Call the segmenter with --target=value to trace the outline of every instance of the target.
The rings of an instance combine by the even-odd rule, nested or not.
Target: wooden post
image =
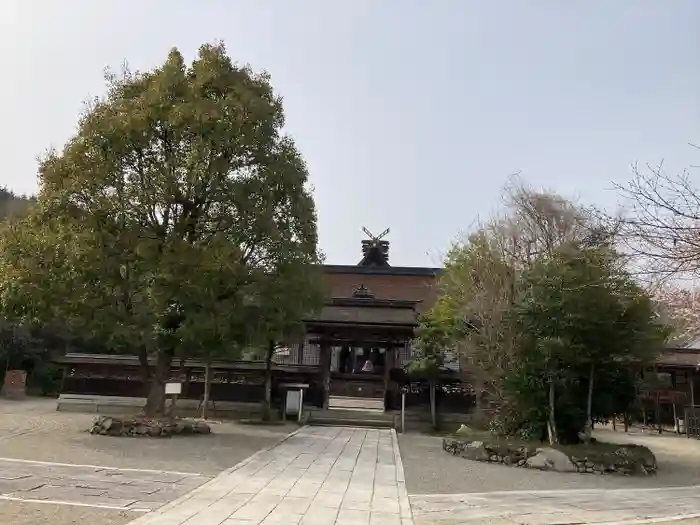
[[[695,407],[694,388],[694,381],[695,375],[692,371],[690,374],[689,381],[690,387],[691,407]]]
[[[402,388],[401,391],[401,434],[405,433],[405,403],[406,393],[404,388]]]
[[[322,385],[323,391],[323,409],[328,409],[330,390],[330,376],[331,354],[331,346],[329,342],[321,339],[319,346],[319,362],[321,370]]]
[[[68,367],[67,365],[63,365],[62,370],[61,382],[60,384],[59,395],[63,392],[65,387],[65,383],[68,371]]]
[[[390,371],[393,367],[394,369],[396,346],[390,342],[385,349],[385,358],[384,363],[385,367],[384,374],[384,383],[385,397],[384,395],[385,410],[390,409],[388,401],[391,398],[390,393],[391,382],[390,381]]]
[[[674,424],[674,428],[677,434],[680,434],[679,424],[677,416],[675,397],[672,401],[672,405]]]

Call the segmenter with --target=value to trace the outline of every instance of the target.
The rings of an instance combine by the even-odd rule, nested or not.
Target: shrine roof
[[[330,274],[351,274],[374,275],[421,276],[439,276],[443,270],[442,268],[420,267],[375,266],[339,265],[322,265],[323,272]]]
[[[333,324],[383,325],[410,326],[415,326],[417,323],[417,314],[413,308],[398,308],[390,306],[374,305],[370,307],[364,306],[346,306],[335,304],[327,304],[319,313],[307,321],[308,323]]]
[[[692,348],[665,348],[657,360],[657,364],[664,366],[684,368],[692,367],[693,368],[700,367],[700,349]]]

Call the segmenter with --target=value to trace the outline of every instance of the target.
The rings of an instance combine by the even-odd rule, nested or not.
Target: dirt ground
[[[56,401],[51,399],[28,399],[23,401],[0,400],[0,458],[131,469],[145,469],[214,475],[234,465],[261,449],[273,445],[297,427],[293,425],[267,427],[243,425],[232,423],[212,423],[212,434],[203,436],[181,436],[163,439],[135,438],[118,438],[90,435],[87,431],[95,415],[63,412],[56,412]],[[79,524],[122,525],[138,517],[140,513],[100,508],[0,500],[0,524],[5,525],[68,525]]]
[[[234,465],[258,450],[273,444],[297,427],[293,425],[264,427],[230,423],[212,424],[213,434],[204,436],[180,436],[169,439],[118,438],[90,435],[87,431],[95,415],[64,412],[56,412],[56,400],[39,398],[20,401],[0,400],[0,458],[7,458],[114,467],[162,470],[206,474],[215,474]]]
[[[35,503],[29,503],[10,501],[0,501],[0,524],[5,525],[83,525],[87,524],[112,525],[123,525],[139,517],[140,513],[93,508]]]

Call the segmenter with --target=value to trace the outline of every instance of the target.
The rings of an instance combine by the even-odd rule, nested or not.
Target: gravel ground
[[[0,457],[77,464],[212,474],[217,474],[221,471],[232,466],[260,449],[274,444],[285,435],[297,427],[293,425],[265,427],[230,423],[212,424],[213,434],[205,436],[183,436],[170,439],[134,439],[94,436],[86,433],[95,415],[57,412],[55,399],[29,399],[21,402],[0,400]]]
[[[232,423],[212,424],[213,433],[207,436],[175,437],[171,439],[157,439],[115,438],[91,435],[86,432],[95,415],[57,412],[55,399],[29,399],[24,401],[0,400],[0,458],[6,458],[120,468],[148,469],[214,475],[234,465],[262,448],[274,445],[285,435],[298,427],[294,425],[266,427],[243,425]],[[0,525],[71,525],[78,524],[121,525],[129,522],[142,514],[123,511],[79,506],[31,503],[1,500],[0,505]]]
[[[112,525],[123,525],[137,518],[142,514],[110,510],[82,507],[45,504],[28,503],[9,501],[0,501],[0,524],[5,525],[83,525],[87,524]]]
[[[657,475],[643,478],[614,476],[598,476],[535,471],[476,462],[454,457],[442,451],[441,446],[442,438],[410,433],[399,436],[400,449],[409,494],[451,494],[522,490],[610,489],[662,487],[700,485],[700,441],[672,435],[651,435],[615,433],[604,430],[597,432],[597,437],[603,441],[634,442],[648,446],[657,456],[659,471]]]

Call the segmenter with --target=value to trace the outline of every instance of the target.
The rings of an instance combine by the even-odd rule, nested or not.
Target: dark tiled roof
[[[313,317],[309,322],[325,323],[345,323],[368,324],[401,325],[407,325],[412,326],[417,323],[417,316],[414,310],[406,308],[345,306],[327,305],[322,309],[320,313]]]
[[[435,276],[440,275],[443,270],[442,268],[420,267],[375,266],[339,265],[322,265],[323,272],[332,274],[333,273],[383,275],[420,276]]]
[[[700,349],[696,349],[682,348],[678,349],[668,348],[662,352],[661,356],[657,359],[657,363],[665,366],[674,367],[695,367],[700,365]]]

